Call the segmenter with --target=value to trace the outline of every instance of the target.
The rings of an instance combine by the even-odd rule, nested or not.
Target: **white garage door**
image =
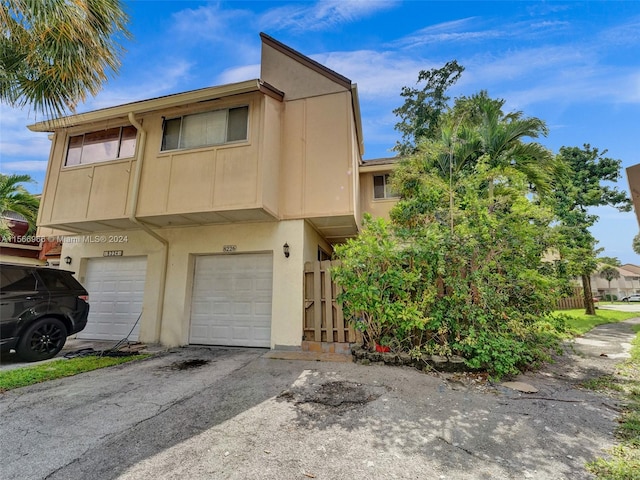
[[[191,308],[190,343],[195,344],[237,346],[270,347],[270,341],[273,262],[271,254],[240,254],[236,255],[201,256],[196,258],[193,292]]]
[[[101,340],[120,340],[126,337],[140,315],[142,307],[146,272],[146,257],[111,257],[89,259],[84,284],[89,293],[90,312],[86,328],[78,334],[78,338]],[[139,323],[128,338],[134,341],[138,339]]]

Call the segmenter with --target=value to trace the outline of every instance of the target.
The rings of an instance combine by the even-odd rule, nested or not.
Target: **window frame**
[[[190,150],[220,146],[247,143],[250,137],[250,114],[251,108],[249,103],[195,112],[188,113],[169,118],[163,116],[161,141],[160,146],[160,153],[163,154],[171,152]],[[181,146],[184,136],[183,131],[184,119],[188,117],[194,117],[199,115],[214,114],[218,112],[225,112],[225,120],[224,141],[217,143],[208,143],[192,146]],[[230,111],[238,109],[246,109],[245,138],[232,140],[229,140]],[[166,141],[165,136],[167,123],[179,120],[180,124],[175,148],[165,148]]]
[[[88,131],[84,131],[80,133],[67,135],[66,144],[66,149],[63,168],[69,168],[85,166],[100,163],[119,161],[128,159],[135,158],[138,145],[138,130],[132,125],[124,124],[126,125],[115,126],[97,130]],[[118,129],[117,144],[116,153],[115,157],[86,162],[82,162],[84,153],[83,150],[86,145],[87,147],[91,144],[85,144],[86,136],[117,129]],[[69,155],[71,151],[71,143],[80,138],[82,138],[79,148],[79,158],[78,163],[68,164],[69,159]],[[133,138],[133,147],[131,155],[121,156],[123,148],[123,141],[129,141]],[[136,136],[127,138],[124,131],[128,129],[134,131]],[[102,143],[108,143],[107,141]]]
[[[372,175],[373,189],[373,200],[376,201],[397,199],[401,197],[398,194],[392,190],[389,179],[391,173],[385,173],[381,174],[376,174]],[[376,177],[383,178],[383,196],[381,197],[376,196]]]

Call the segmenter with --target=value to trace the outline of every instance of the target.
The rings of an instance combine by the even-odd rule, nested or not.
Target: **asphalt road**
[[[613,399],[576,387],[581,380],[611,371],[633,335],[629,322],[618,324],[616,331],[597,329],[576,346],[576,350],[541,371],[518,378],[538,388],[538,393],[528,394],[465,377],[422,373],[409,368],[266,359],[260,349],[182,348],[140,361],[0,394],[0,477],[8,479],[284,479],[572,479],[590,478],[583,465],[613,445],[618,405]]]

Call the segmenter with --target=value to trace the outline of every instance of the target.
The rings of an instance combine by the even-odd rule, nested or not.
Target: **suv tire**
[[[43,318],[33,323],[24,333],[21,337],[16,347],[16,351],[19,357],[26,361],[36,361],[48,359],[54,357],[62,348],[66,342],[67,334],[67,330],[63,322],[55,318]]]

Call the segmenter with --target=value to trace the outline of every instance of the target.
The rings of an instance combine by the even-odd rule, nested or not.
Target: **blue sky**
[[[357,1],[335,0],[316,2],[128,0],[124,2],[131,19],[132,40],[125,43],[126,51],[119,75],[112,78],[99,95],[77,109],[81,112],[203,87],[259,77],[260,31],[264,32],[351,79],[359,88],[367,159],[392,156],[390,149],[399,137],[393,127],[397,120],[391,111],[402,103],[399,93],[404,85],[414,85],[419,70],[440,67],[454,58],[467,69],[451,92],[453,97],[487,90],[490,96],[506,100],[505,110],[518,110],[546,121],[551,133],[540,142],[556,153],[561,146],[582,146],[585,142],[607,152],[607,156],[622,160],[623,168],[640,162],[640,1],[575,2],[475,1]],[[41,119],[27,109],[17,110],[0,106],[0,156],[2,173],[28,173],[38,182],[28,187],[35,194],[42,190],[49,151],[47,135],[31,133],[25,126]],[[640,264],[640,257],[631,251],[631,241],[639,229],[633,213],[620,213],[610,207],[596,210],[601,219],[592,231],[608,256],[616,256],[623,262]],[[625,171],[617,186],[628,191]]]

